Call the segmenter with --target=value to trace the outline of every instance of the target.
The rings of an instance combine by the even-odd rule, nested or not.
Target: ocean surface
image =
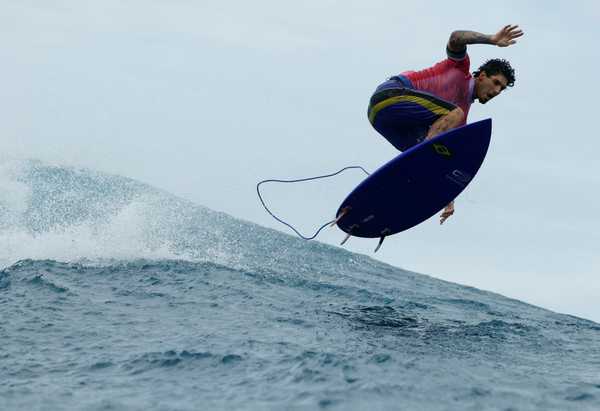
[[[370,258],[317,242],[307,242],[197,205],[128,178],[32,161],[16,161],[0,164],[0,410],[529,410],[600,410],[600,325],[584,319],[556,313],[495,294],[389,266]]]

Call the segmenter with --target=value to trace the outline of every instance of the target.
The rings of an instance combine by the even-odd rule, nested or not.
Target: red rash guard
[[[424,91],[452,103],[461,108],[464,112],[465,116],[462,124],[466,124],[467,116],[471,105],[474,99],[473,96],[474,80],[470,72],[470,58],[466,53],[458,58],[453,55],[429,68],[418,71],[408,71],[401,74],[408,78],[416,90]]]

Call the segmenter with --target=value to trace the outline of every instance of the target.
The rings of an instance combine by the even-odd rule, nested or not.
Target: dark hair
[[[502,74],[506,77],[507,81],[507,86],[512,87],[515,81],[515,73],[513,69],[508,61],[503,59],[490,59],[480,66],[478,70],[473,73],[473,76],[476,77],[483,71],[489,76],[498,74]]]

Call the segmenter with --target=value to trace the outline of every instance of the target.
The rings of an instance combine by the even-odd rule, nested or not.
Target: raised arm
[[[464,53],[468,44],[489,44],[501,47],[506,47],[515,44],[517,38],[522,36],[523,32],[518,25],[506,25],[494,35],[488,35],[472,31],[455,31],[452,33],[448,42],[448,49],[455,53]]]

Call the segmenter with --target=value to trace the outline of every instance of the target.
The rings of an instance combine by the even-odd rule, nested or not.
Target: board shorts
[[[432,124],[439,118],[447,114],[458,106],[428,93],[414,89],[413,85],[407,77],[398,75],[379,85],[370,100],[368,111],[369,120],[373,127],[395,147],[400,151],[404,151],[424,140]]]

